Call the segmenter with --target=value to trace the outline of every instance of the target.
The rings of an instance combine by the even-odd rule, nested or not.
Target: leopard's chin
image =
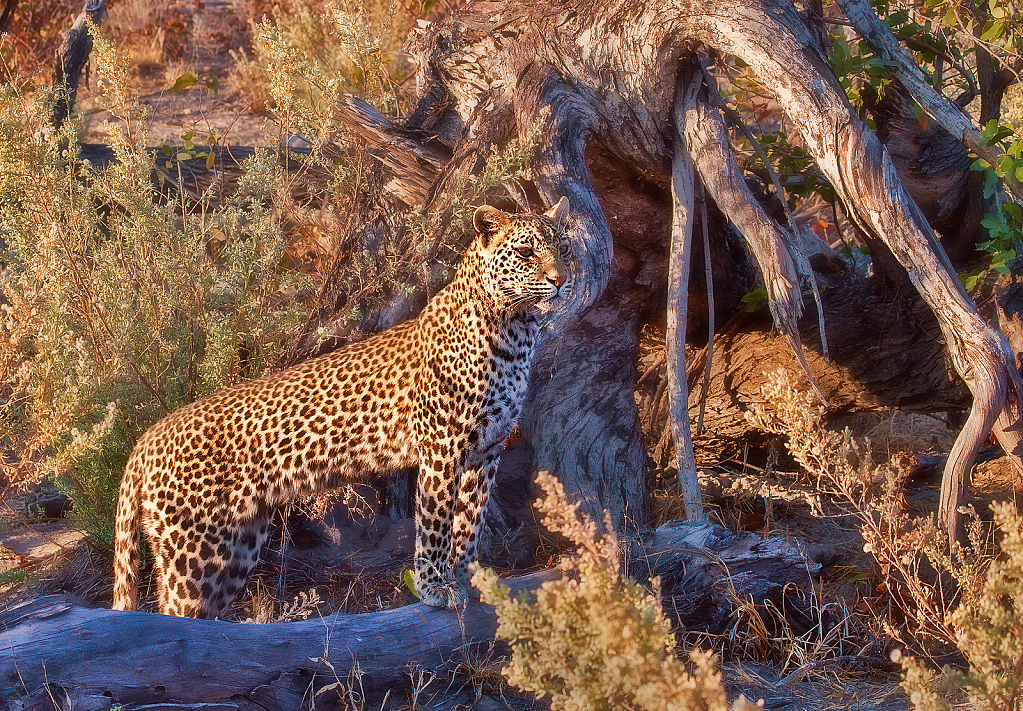
[[[541,314],[547,315],[553,313],[556,309],[556,304],[550,300],[539,300],[533,306],[533,310]]]

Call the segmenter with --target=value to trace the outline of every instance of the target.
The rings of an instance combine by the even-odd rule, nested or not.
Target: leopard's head
[[[482,264],[483,283],[499,307],[509,310],[531,307],[544,314],[552,311],[557,300],[563,297],[569,275],[568,262],[572,250],[563,229],[569,206],[568,197],[563,198],[544,214],[509,214],[488,205],[480,206],[474,214],[473,223],[477,233],[476,244]]]

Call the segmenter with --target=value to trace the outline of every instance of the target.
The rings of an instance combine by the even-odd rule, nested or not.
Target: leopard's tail
[[[137,580],[139,561],[139,535],[142,474],[134,465],[136,457],[131,457],[127,465],[120,486],[116,515],[114,549],[114,581],[112,610],[132,610],[136,609],[137,593]]]

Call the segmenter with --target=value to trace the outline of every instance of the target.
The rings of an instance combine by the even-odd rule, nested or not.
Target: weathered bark
[[[112,704],[158,704],[161,709],[206,708],[295,711],[302,708],[351,708],[342,702],[349,687],[377,702],[389,691],[393,696],[410,687],[415,668],[446,675],[446,670],[495,638],[496,620],[492,608],[473,601],[458,613],[417,604],[384,612],[355,615],[338,614],[299,622],[257,625],[186,619],[153,614],[82,608],[66,597],[44,597],[0,614],[4,642],[0,646],[0,709],[44,708],[48,699],[67,700],[78,710],[109,709]],[[821,566],[808,560],[787,540],[731,531],[706,522],[665,524],[637,551],[628,568],[636,574],[661,576],[667,610],[687,628],[717,632],[732,620],[737,599],[759,605],[767,601],[791,614],[790,624],[803,624],[801,605],[792,606],[793,589],[811,595]],[[555,569],[504,581],[515,591],[528,591],[561,574]]]
[[[961,141],[936,122],[918,118],[915,111],[916,103],[913,98],[899,82],[891,82],[877,99],[871,98],[865,101],[877,127],[878,136],[891,156],[901,181],[931,226],[942,235],[942,243],[953,262],[958,264],[973,256],[985,230],[979,223],[979,217],[968,214],[971,178],[971,159]]]
[[[623,255],[612,264],[610,284],[594,305],[553,338],[555,345],[542,352],[534,367],[532,401],[522,418],[523,434],[533,443],[533,469],[575,473],[561,478],[570,499],[581,503],[583,511],[593,520],[602,521],[605,510],[613,512],[612,523],[619,532],[645,525],[650,518],[645,482],[646,450],[638,424],[638,413],[632,391],[635,378],[639,329],[651,312],[652,298],[660,286],[660,270],[650,266],[630,275],[628,255]]]
[[[963,111],[943,98],[927,81],[920,69],[876,14],[867,0],[840,0],[840,5],[850,21],[874,52],[897,64],[893,75],[920,104],[924,111],[973,152],[993,164],[997,162],[999,152],[996,147],[984,145],[979,129]],[[1023,199],[1023,185],[1010,177],[1008,186],[1018,199]]]
[[[93,42],[87,27],[87,21],[97,24],[101,23],[106,11],[105,0],[87,0],[83,9],[67,33],[57,52],[53,81],[53,87],[59,92],[54,107],[51,122],[55,128],[60,128],[73,109],[79,85],[91,51]]]
[[[2,13],[0,13],[0,33],[6,32],[12,18],[14,10],[17,6],[18,0],[5,0]]]
[[[535,188],[549,202],[566,193],[573,204],[579,275],[588,289],[577,293],[575,313],[585,312],[607,283],[612,234],[585,160],[585,145],[597,141],[618,161],[663,184],[670,165],[686,147],[663,128],[675,122],[679,68],[698,42],[741,59],[763,85],[774,92],[858,227],[886,243],[936,315],[956,366],[976,396],[973,413],[948,463],[942,502],[942,523],[952,529],[963,490],[963,476],[985,433],[1005,404],[1010,381],[1017,387],[1013,356],[1004,339],[982,321],[966,297],[936,239],[904,191],[881,144],[853,114],[819,47],[819,37],[787,1],[765,0],[737,5],[676,2],[651,6],[633,2],[609,7],[601,0],[570,3],[474,3],[426,30],[409,48],[420,64],[420,87],[429,97],[448,96],[442,137],[452,145],[481,113],[504,117],[511,113],[519,130],[540,120],[547,140],[535,162]],[[948,111],[947,102],[929,95],[925,105],[960,136],[972,141],[975,135]],[[881,42],[879,28],[867,24],[858,5],[847,2],[853,23],[868,29],[871,41]],[[712,184],[716,168],[697,166],[704,183]],[[693,206],[675,201],[680,226]],[[917,96],[914,73],[908,69],[903,82]]]
[[[799,332],[809,371],[825,395],[830,416],[897,407],[905,411],[928,412],[969,408],[970,392],[952,373],[937,322],[927,307],[918,300],[894,294],[882,281],[875,280],[865,283],[831,285],[823,294],[831,358],[828,362],[821,354],[818,331],[812,319],[804,319]],[[761,388],[773,370],[782,369],[799,374],[801,367],[786,339],[775,336],[766,318],[750,316],[740,330],[721,336],[712,370],[703,431],[695,440],[704,457],[736,455],[755,433],[743,416],[753,403],[762,402]],[[696,393],[689,399],[692,412],[699,406]]]
[[[694,214],[696,182],[693,157],[687,151],[677,151],[672,160],[672,208],[673,219],[670,239],[667,306],[666,355],[670,410],[670,427],[675,447],[679,474],[678,478],[687,518],[694,520],[706,520],[696,468],[688,403],[688,384],[686,372],[685,342],[687,333],[687,307],[693,231],[696,220]],[[691,120],[689,114],[702,82],[700,74],[691,61],[677,92],[675,113],[676,139],[681,142]]]

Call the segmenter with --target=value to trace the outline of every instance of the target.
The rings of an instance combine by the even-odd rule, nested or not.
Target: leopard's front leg
[[[453,537],[450,552],[450,567],[456,580],[470,596],[478,597],[478,593],[474,594],[470,579],[469,565],[477,560],[477,547],[481,525],[499,464],[501,450],[497,450],[494,454],[488,456],[481,466],[464,469],[460,478],[459,491],[454,511]]]
[[[454,517],[456,488],[459,466],[458,461],[446,460],[427,460],[421,463],[416,510],[416,542],[414,564],[414,583],[421,600],[431,606],[443,608],[456,606],[465,602],[466,596],[452,576],[449,560],[452,543],[452,525]]]

